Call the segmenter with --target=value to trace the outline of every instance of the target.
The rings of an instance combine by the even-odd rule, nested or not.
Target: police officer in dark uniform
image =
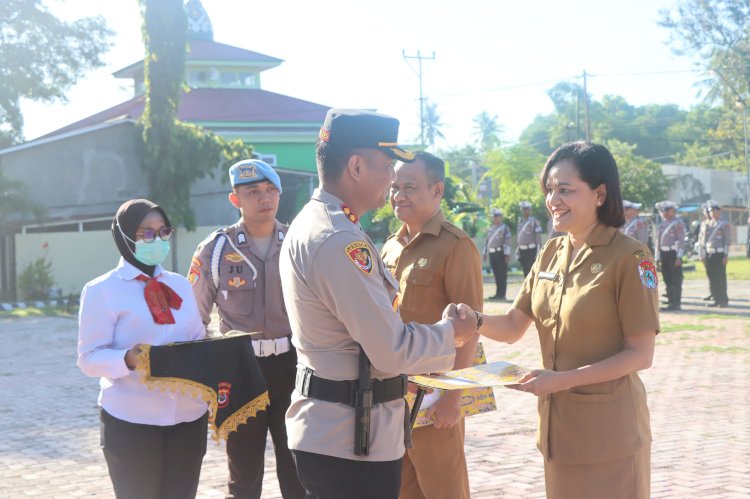
[[[228,498],[261,498],[267,435],[270,429],[275,451],[277,475],[282,496],[286,499],[304,497],[305,492],[298,478],[286,435],[285,416],[294,386],[297,358],[290,340],[291,330],[283,299],[279,271],[279,253],[287,228],[276,219],[282,187],[279,175],[267,164],[258,160],[244,160],[230,166],[229,173],[232,190],[229,194],[229,202],[240,210],[241,218],[234,224],[216,231],[200,244],[193,257],[188,277],[192,284],[203,322],[208,326],[214,304],[218,308],[220,333],[236,330],[260,333],[252,342],[256,357],[268,389],[270,401],[269,408],[230,434],[226,447],[229,471]]]
[[[664,282],[667,289],[668,304],[660,310],[667,311],[681,311],[681,301],[683,277],[682,258],[684,251],[683,247],[686,230],[684,222],[676,214],[677,205],[671,201],[665,200],[656,205],[663,219],[658,228],[657,245],[657,259],[660,263]]]
[[[523,201],[518,204],[522,211],[522,215],[519,219],[517,229],[517,252],[518,258],[522,266],[524,277],[529,273],[536,259],[537,253],[541,246],[541,240],[542,228],[540,223],[536,218],[531,215],[532,204],[528,201]]]
[[[710,219],[701,235],[700,248],[701,258],[706,268],[711,292],[714,302],[707,306],[711,307],[718,307],[723,308],[728,306],[726,267],[728,260],[729,246],[731,242],[731,224],[721,218],[721,208],[717,201],[710,200],[705,204],[710,215]]]

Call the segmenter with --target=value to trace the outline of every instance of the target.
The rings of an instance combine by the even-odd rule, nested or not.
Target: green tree
[[[657,202],[665,198],[669,188],[669,181],[664,175],[659,164],[635,154],[635,146],[613,139],[605,143],[617,162],[620,178],[621,190],[623,198],[635,202],[643,203],[647,207],[651,207]]]
[[[195,229],[195,216],[190,203],[190,189],[195,181],[207,175],[213,175],[218,167],[251,156],[253,150],[239,141],[229,143],[211,132],[194,125],[178,121],[176,117],[183,86],[184,66],[186,55],[186,16],[182,0],[140,0],[143,19],[143,35],[146,48],[145,69],[146,91],[146,105],[139,124],[142,131],[142,164],[148,179],[151,199],[159,203],[169,215],[173,225],[183,225],[190,230]]]
[[[10,232],[8,225],[8,219],[13,217],[17,220],[24,221],[27,217],[32,216],[38,219],[42,218],[46,213],[43,206],[33,201],[30,191],[26,185],[17,180],[8,178],[0,171],[0,234],[5,234]]]
[[[111,34],[101,16],[83,18],[73,22],[63,22],[50,13],[42,0],[3,0],[0,4],[0,148],[22,141],[23,117],[20,108],[20,100],[24,98],[48,102],[56,100],[65,101],[65,93],[86,71],[103,65],[102,55],[110,46],[109,38]]]
[[[532,211],[533,215],[543,222],[547,219],[547,215],[543,196],[540,190],[538,176],[545,163],[545,156],[532,147],[526,144],[517,144],[509,147],[494,150],[487,155],[486,165],[488,169],[487,175],[492,178],[493,192],[493,206],[502,209],[505,214],[506,222],[515,229],[516,223],[521,214],[519,203],[523,201],[530,201],[533,206]]]
[[[498,121],[497,115],[490,115],[487,111],[483,111],[473,118],[473,135],[478,145],[482,151],[489,151],[501,144],[500,137],[502,132],[502,128]]]
[[[709,89],[707,95],[708,99],[721,98],[729,104],[739,100],[747,105],[750,94],[750,3],[746,1],[730,0],[680,0],[675,11],[663,10],[660,24],[670,30],[670,43],[677,54],[697,56],[708,70],[705,82]]]
[[[428,146],[433,147],[438,138],[443,139],[445,138],[441,130],[444,125],[442,122],[435,103],[427,102],[424,108],[424,138]]]

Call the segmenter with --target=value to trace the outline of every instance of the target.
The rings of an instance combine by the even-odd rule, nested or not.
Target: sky
[[[513,142],[535,116],[553,111],[546,91],[559,81],[579,82],[584,69],[589,75],[587,88],[596,100],[607,94],[621,95],[633,105],[674,103],[685,109],[699,102],[697,61],[675,55],[668,43],[669,31],[657,24],[660,9],[674,9],[675,1],[659,0],[514,0],[413,0],[365,2],[331,0],[320,2],[281,0],[254,2],[243,0],[202,0],[213,24],[214,40],[282,59],[282,65],[261,74],[261,88],[329,106],[374,109],[401,119],[400,142],[413,143],[419,135],[419,80],[416,74],[416,60],[405,60],[403,54],[435,57],[423,62],[423,92],[426,99],[437,104],[445,136],[436,147],[457,147],[472,141],[474,116],[486,110],[503,126],[505,142]],[[67,20],[101,14],[115,34],[103,68],[91,72],[68,92],[68,103],[22,103],[27,141],[131,98],[130,80],[115,79],[111,73],[143,58],[138,0],[45,0],[54,13]]]

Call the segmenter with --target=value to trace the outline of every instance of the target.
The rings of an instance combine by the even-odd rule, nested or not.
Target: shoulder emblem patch
[[[191,265],[199,268],[203,266],[203,262],[198,258],[194,256],[191,260]]]
[[[239,263],[243,261],[243,259],[241,255],[235,252],[224,255],[224,259],[228,262],[233,263]]]
[[[371,252],[369,247],[365,241],[357,241],[348,245],[345,249],[346,254],[350,259],[361,271],[367,275],[372,274],[373,262]]]
[[[198,267],[194,265],[192,265],[189,270],[188,276],[188,280],[193,286],[199,281],[200,277],[200,271]]]
[[[639,263],[638,268],[639,276],[643,286],[649,289],[656,289],[658,285],[658,281],[656,269],[653,263],[647,260],[644,260]]]

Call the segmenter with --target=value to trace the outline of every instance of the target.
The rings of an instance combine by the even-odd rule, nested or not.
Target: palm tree
[[[444,124],[442,122],[435,103],[426,102],[424,107],[423,126],[423,137],[427,145],[433,147],[437,138],[445,139],[444,134],[440,131]]]
[[[483,111],[474,118],[474,136],[483,151],[488,151],[495,147],[500,145],[500,140],[499,136],[502,132],[502,127],[497,122],[497,115],[490,115],[487,111]]]

